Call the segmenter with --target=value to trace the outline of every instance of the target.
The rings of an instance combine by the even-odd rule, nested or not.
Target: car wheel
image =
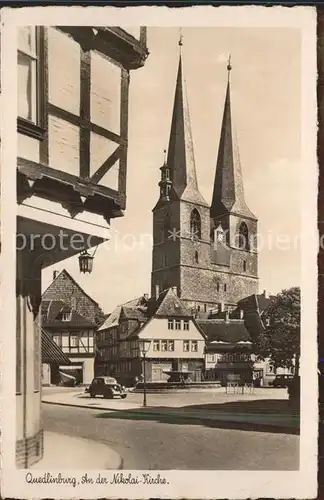
[[[91,398],[95,398],[95,396],[96,396],[94,392],[90,392],[90,396]]]
[[[125,399],[127,396],[128,395],[125,394],[121,395],[121,399]]]
[[[104,398],[107,399],[113,399],[113,392],[111,390],[107,390],[104,395]]]

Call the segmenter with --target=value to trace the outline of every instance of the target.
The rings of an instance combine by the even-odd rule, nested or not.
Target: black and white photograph
[[[289,8],[229,7],[208,9],[35,7],[3,10],[1,34],[1,300],[6,334],[2,341],[3,386],[2,487],[6,497],[78,498],[171,498],[310,498],[316,494],[317,456],[316,206],[317,186],[316,133],[316,12],[312,7]]]

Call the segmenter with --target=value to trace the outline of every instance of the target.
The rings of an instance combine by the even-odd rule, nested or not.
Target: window
[[[227,284],[224,284],[224,292],[228,291],[227,290]]]
[[[170,180],[170,169],[168,168],[163,168],[162,173],[162,181]]]
[[[155,340],[153,343],[153,351],[160,351],[160,342],[159,340]]]
[[[217,282],[216,287],[217,292],[219,292],[220,288],[220,284],[221,283]]]
[[[168,341],[168,351],[174,351],[174,342],[175,341],[172,340]]]
[[[188,331],[189,329],[189,322],[188,320],[184,320],[183,325],[183,329]]]
[[[161,351],[165,351],[163,352],[167,351],[167,342],[166,340],[162,340],[161,343]]]
[[[169,330],[173,330],[174,328],[174,320],[170,319],[168,321],[168,328]]]
[[[185,352],[189,352],[189,346],[190,342],[188,341],[183,341],[183,351]]]
[[[43,101],[42,96],[41,79],[43,68],[43,62],[40,49],[41,47],[42,28],[30,26],[19,27],[18,34],[18,131],[38,138],[42,138],[42,132],[39,128],[42,124],[43,109],[40,108]]]
[[[61,335],[54,335],[53,337],[53,341],[59,346],[61,347],[62,342],[62,338]]]
[[[181,330],[181,320],[176,320],[175,323],[175,329],[177,330]]]
[[[195,263],[199,263],[199,258],[198,251],[195,251]]]
[[[247,269],[247,264],[245,260],[243,262],[243,271],[245,272]]]
[[[201,239],[201,218],[199,213],[197,209],[195,209],[191,212],[190,223],[190,234],[192,239]]]
[[[196,341],[192,341],[191,344],[191,351],[193,352],[197,352],[198,350],[198,342]]]
[[[61,315],[61,319],[62,321],[67,322],[71,320],[71,311],[63,311]]]
[[[78,336],[73,335],[73,336],[70,337],[70,347],[74,347],[72,348],[78,347],[79,343],[78,340],[79,342]]]
[[[220,224],[216,230],[215,232],[216,234],[216,243],[223,243],[224,241],[224,232],[222,227],[221,224]]]
[[[215,356],[214,354],[207,354],[207,361],[210,362],[214,362],[216,361]]]
[[[249,235],[248,228],[245,222],[242,222],[239,227],[238,242],[238,247],[245,250],[249,250]]]

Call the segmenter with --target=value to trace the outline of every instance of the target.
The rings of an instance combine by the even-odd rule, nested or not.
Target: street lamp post
[[[146,389],[146,355],[149,349],[151,344],[151,340],[138,339],[138,345],[143,357],[143,378],[144,376],[143,384],[143,406],[145,407],[147,406]]]

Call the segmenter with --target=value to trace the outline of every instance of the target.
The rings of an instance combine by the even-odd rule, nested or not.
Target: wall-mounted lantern
[[[88,250],[83,250],[80,254],[78,258],[79,260],[79,268],[81,273],[91,273],[93,268],[93,261],[97,248],[97,246],[92,256],[86,251]]]

